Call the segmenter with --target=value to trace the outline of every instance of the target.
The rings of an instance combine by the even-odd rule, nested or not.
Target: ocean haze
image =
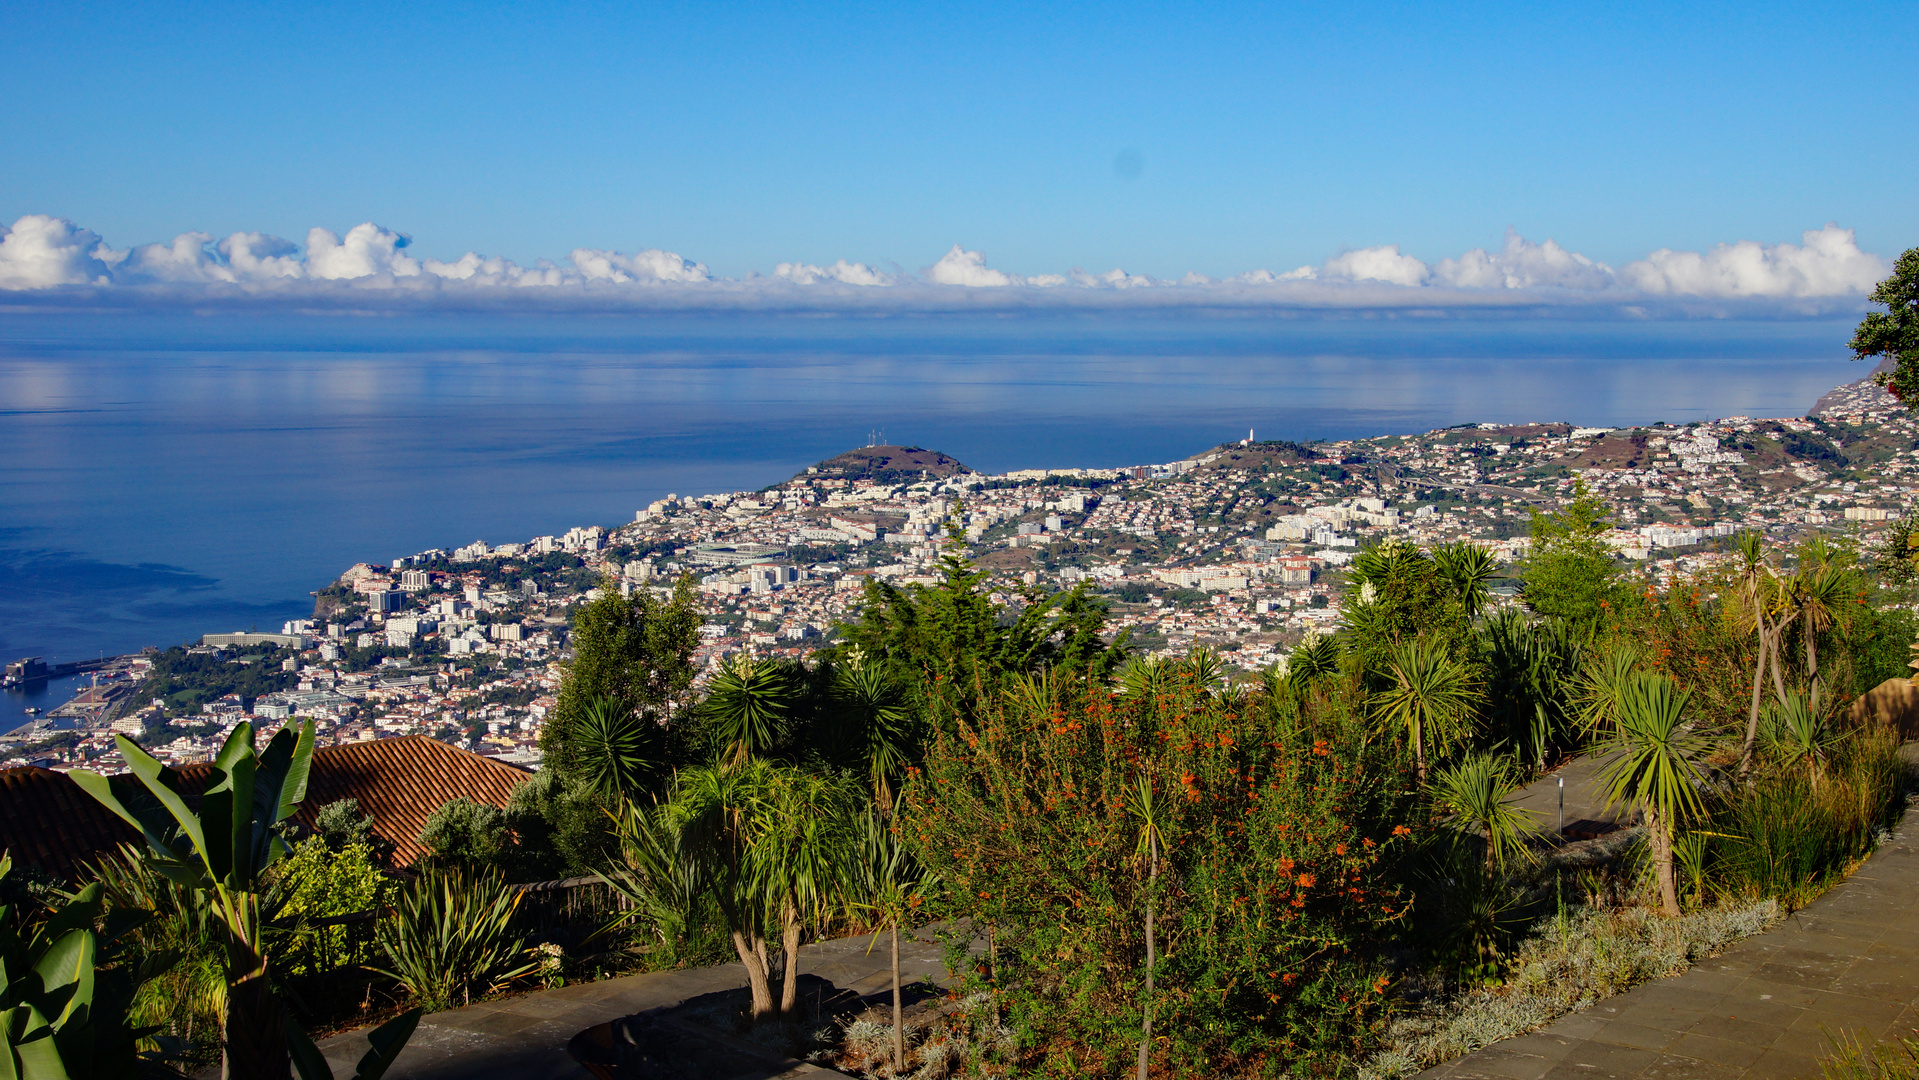
[[[351,564],[482,539],[498,544],[589,523],[617,524],[661,494],[761,488],[883,431],[888,441],[936,447],[985,472],[1041,466],[1108,466],[1173,460],[1255,429],[1261,438],[1315,439],[1413,432],[1469,421],[1565,420],[1589,426],[1803,413],[1823,391],[1867,373],[1847,359],[1851,320],[1592,323],[1546,320],[1066,316],[850,318],[706,317],[606,318],[13,315],[0,320],[0,439],[11,450],[1,479],[0,656],[42,654],[57,660],[180,642],[209,631],[277,625],[311,610],[308,595]]]

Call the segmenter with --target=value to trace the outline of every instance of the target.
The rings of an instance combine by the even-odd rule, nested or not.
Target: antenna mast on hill
[[[882,430],[874,429],[869,432],[869,440],[867,444],[868,448],[879,446],[884,444],[884,433]]]

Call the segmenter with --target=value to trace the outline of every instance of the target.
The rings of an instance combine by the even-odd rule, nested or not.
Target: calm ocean
[[[661,494],[760,487],[882,431],[887,441],[942,448],[977,469],[1160,462],[1247,434],[1296,439],[1419,431],[1466,421],[1566,420],[1588,425],[1802,414],[1823,391],[1866,374],[1846,357],[1851,321],[1583,323],[1561,321],[1071,316],[852,318],[708,317],[288,317],[10,314],[0,318],[0,657],[39,654],[58,660],[181,642],[207,631],[272,627],[311,610],[307,595],[357,560],[385,560],[428,547],[517,540],[583,523],[618,523]]]

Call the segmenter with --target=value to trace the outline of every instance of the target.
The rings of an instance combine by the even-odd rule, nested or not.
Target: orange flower
[[[1299,886],[1310,888],[1316,883],[1315,875],[1308,873],[1300,873],[1295,880]]]

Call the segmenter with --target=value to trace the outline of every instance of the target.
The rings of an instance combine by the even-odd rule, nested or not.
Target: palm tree
[[[1148,868],[1148,887],[1144,922],[1145,960],[1145,989],[1142,1022],[1142,1034],[1137,1057],[1137,1080],[1147,1080],[1152,1034],[1152,1001],[1155,988],[1156,946],[1155,893],[1159,874],[1159,859],[1164,840],[1162,832],[1167,814],[1164,805],[1158,800],[1150,777],[1142,774],[1128,795],[1128,810],[1140,820],[1139,852],[1146,857]]]
[[[1318,634],[1309,636],[1298,645],[1288,657],[1290,677],[1307,686],[1336,674],[1339,666],[1340,651],[1337,639],[1332,634]]]
[[[857,837],[858,850],[852,882],[856,905],[876,914],[890,935],[895,1075],[903,1074],[905,1066],[902,989],[899,956],[899,931],[902,921],[917,905],[931,881],[896,830],[897,807],[889,807],[885,813],[870,805],[859,815]]]
[[[1467,541],[1456,541],[1436,547],[1432,553],[1436,572],[1460,603],[1469,621],[1476,618],[1486,606],[1491,596],[1485,584],[1496,575],[1496,562],[1489,551]]]
[[[834,737],[841,755],[853,758],[871,782],[875,804],[888,813],[894,803],[894,784],[914,759],[918,738],[914,712],[906,692],[880,664],[867,662],[857,653],[833,673],[832,708],[839,725]]]
[[[713,679],[700,710],[711,726],[712,734],[733,766],[743,765],[749,757],[770,753],[783,739],[799,692],[790,666],[773,660],[756,660],[744,653],[733,656]]]
[[[1604,747],[1607,757],[1601,766],[1600,779],[1607,792],[1609,804],[1623,802],[1639,806],[1645,816],[1664,910],[1670,917],[1680,914],[1674,870],[1673,835],[1680,821],[1705,813],[1700,790],[1705,781],[1698,764],[1707,748],[1705,739],[1693,731],[1683,716],[1691,696],[1665,675],[1642,672],[1634,677],[1622,698],[1617,728]]]
[[[771,990],[771,965],[765,933],[768,923],[753,860],[752,844],[759,830],[758,815],[763,814],[771,764],[749,760],[736,767],[710,766],[681,772],[667,823],[680,834],[679,847],[698,867],[700,890],[711,896],[746,971],[751,998],[751,1013],[755,1023],[771,1019],[777,1012]]]
[[[799,952],[805,927],[821,923],[842,899],[851,876],[849,864],[855,849],[854,826],[855,808],[860,801],[858,789],[841,775],[824,775],[787,767],[768,770],[750,848],[753,878],[767,916],[779,926],[785,962],[779,1015],[791,1019],[797,1007]]]
[[[1747,531],[1739,534],[1734,545],[1739,559],[1739,577],[1745,594],[1740,616],[1742,623],[1748,623],[1758,639],[1748,721],[1740,758],[1740,772],[1743,776],[1749,768],[1759,731],[1763,682],[1772,639],[1766,616],[1767,605],[1762,598],[1764,587],[1770,580],[1770,570],[1766,563],[1762,539],[1758,533]]]
[[[1834,626],[1853,590],[1853,583],[1848,574],[1826,561],[1804,569],[1796,576],[1793,591],[1798,601],[1800,627],[1804,642],[1811,709],[1818,711],[1821,691],[1817,647],[1818,635]],[[1818,546],[1823,549],[1824,544],[1822,539]]]
[[[1456,831],[1474,831],[1484,840],[1487,869],[1503,868],[1514,853],[1530,856],[1526,841],[1537,831],[1528,814],[1509,801],[1519,786],[1510,761],[1487,752],[1477,752],[1438,770],[1432,790],[1435,810],[1449,817],[1449,823]]]
[[[1630,643],[1619,643],[1603,653],[1589,659],[1574,683],[1572,698],[1580,725],[1590,736],[1608,733],[1616,729],[1623,698],[1634,677],[1642,655],[1636,646]]]
[[[1816,706],[1803,696],[1793,695],[1786,701],[1767,710],[1764,738],[1772,750],[1785,760],[1804,764],[1814,792],[1818,790],[1823,766],[1836,739],[1828,721],[1816,711]]]
[[[1128,697],[1144,700],[1154,700],[1170,692],[1175,684],[1175,662],[1161,657],[1136,657],[1130,660],[1119,670],[1118,679],[1120,693]]]
[[[594,789],[617,803],[633,797],[645,786],[657,767],[658,756],[655,725],[616,698],[600,696],[588,700],[574,731],[579,775]]]
[[[1469,667],[1449,654],[1441,643],[1422,638],[1392,646],[1387,655],[1387,667],[1393,683],[1373,698],[1376,719],[1384,726],[1404,730],[1415,757],[1417,774],[1422,784],[1427,779],[1429,746],[1449,747],[1469,726],[1482,693]]]

